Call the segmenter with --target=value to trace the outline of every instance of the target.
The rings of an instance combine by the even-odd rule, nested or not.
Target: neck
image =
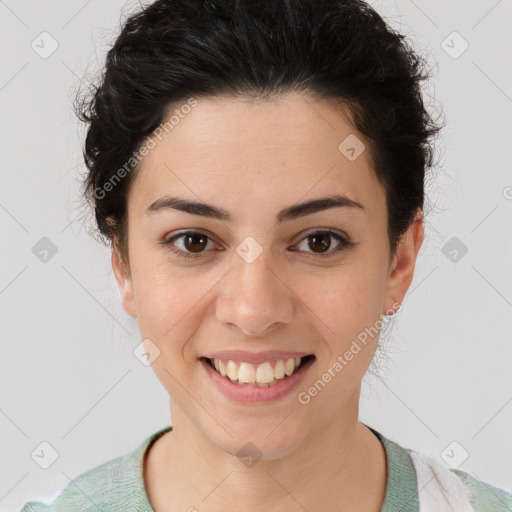
[[[322,430],[303,434],[290,452],[276,456],[274,451],[271,459],[265,458],[265,454],[260,452],[252,459],[242,459],[236,456],[241,450],[228,451],[217,446],[178,408],[172,408],[173,430],[161,437],[155,444],[160,446],[149,454],[145,467],[145,480],[149,499],[155,512],[172,512],[180,510],[221,511],[241,506],[252,511],[329,510],[333,509],[375,512],[380,511],[384,498],[386,486],[386,461],[384,449],[377,437],[366,427],[357,420],[357,401],[356,408],[346,410]],[[244,441],[242,445],[248,455],[252,450]]]

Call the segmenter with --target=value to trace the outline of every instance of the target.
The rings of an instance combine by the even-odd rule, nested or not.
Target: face
[[[291,94],[275,101],[238,101],[219,97],[200,100],[145,156],[127,197],[127,255],[125,261],[113,250],[113,266],[126,311],[137,319],[147,348],[157,356],[151,365],[170,396],[173,423],[181,422],[215,446],[234,455],[249,440],[270,460],[299,448],[331,425],[342,425],[357,416],[360,382],[372,359],[378,339],[381,314],[391,314],[401,302],[412,279],[415,259],[423,238],[421,216],[407,232],[394,255],[390,254],[387,233],[387,209],[384,189],[374,176],[367,142],[354,130],[349,117],[326,102]],[[274,350],[315,356],[292,389],[283,395],[264,401],[242,402],[224,393],[201,357],[222,350],[243,350],[254,354]],[[169,198],[204,203],[224,212],[224,218],[174,208]],[[355,160],[347,157],[338,146],[352,133],[367,146]],[[289,210],[292,205],[335,196],[345,197],[345,205]]]

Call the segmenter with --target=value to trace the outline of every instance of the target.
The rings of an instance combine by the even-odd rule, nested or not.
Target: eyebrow
[[[362,204],[345,196],[337,194],[332,194],[326,197],[314,199],[306,202],[294,204],[283,209],[278,213],[277,218],[279,222],[295,219],[327,209],[343,207],[353,208],[364,212],[365,210]],[[146,210],[146,214],[151,214],[166,210],[172,209],[191,214],[227,221],[232,221],[232,216],[228,211],[218,207],[201,202],[192,201],[174,197],[164,197],[152,203]]]

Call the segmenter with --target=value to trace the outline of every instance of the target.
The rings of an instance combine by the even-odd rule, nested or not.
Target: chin
[[[238,425],[235,431],[230,431],[231,436],[221,428],[219,434],[213,437],[208,435],[209,439],[219,449],[230,455],[253,460],[275,460],[283,458],[297,450],[305,441],[307,434],[304,433],[304,429],[299,429],[301,435],[290,432],[288,424],[288,429],[276,427],[277,422],[271,427],[252,422],[252,426],[246,425]],[[287,422],[286,419],[283,424]]]

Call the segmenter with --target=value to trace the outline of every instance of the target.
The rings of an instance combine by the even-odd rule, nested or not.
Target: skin
[[[370,337],[365,347],[305,406],[298,401],[297,393],[308,389],[348,349],[360,333],[397,308],[412,281],[416,259],[423,240],[423,218],[421,209],[393,255],[389,251],[385,191],[373,174],[368,142],[365,151],[351,162],[337,148],[351,132],[364,141],[351,124],[350,114],[335,109],[331,103],[295,93],[271,100],[259,101],[217,97],[202,99],[145,157],[127,198],[127,253],[123,255],[113,246],[112,263],[125,311],[138,320],[142,337],[150,340],[161,352],[151,365],[170,396],[173,430],[158,439],[147,453],[143,477],[149,499],[156,512],[233,510],[241,504],[250,511],[314,511],[318,510],[381,511],[387,480],[385,451],[377,437],[357,419],[361,381],[374,355],[379,336]],[[241,404],[228,400],[211,382],[197,359],[208,351],[229,348],[261,351],[276,348],[315,354],[316,359],[297,391],[270,404]],[[343,194],[361,203],[365,209],[331,208],[279,224],[276,212],[292,204],[334,193]],[[167,195],[202,201],[230,211],[231,223],[169,209],[146,215],[147,206]],[[179,259],[161,241],[184,229],[199,229],[211,238],[197,260]],[[343,233],[353,244],[335,252],[339,242],[330,237],[330,256],[320,257],[318,248],[306,235],[319,227]],[[264,251],[250,264],[237,254],[236,247],[250,235]],[[236,455],[250,441],[261,451],[261,459],[249,468]],[[175,248],[193,253],[194,247],[183,238],[174,241]]]

